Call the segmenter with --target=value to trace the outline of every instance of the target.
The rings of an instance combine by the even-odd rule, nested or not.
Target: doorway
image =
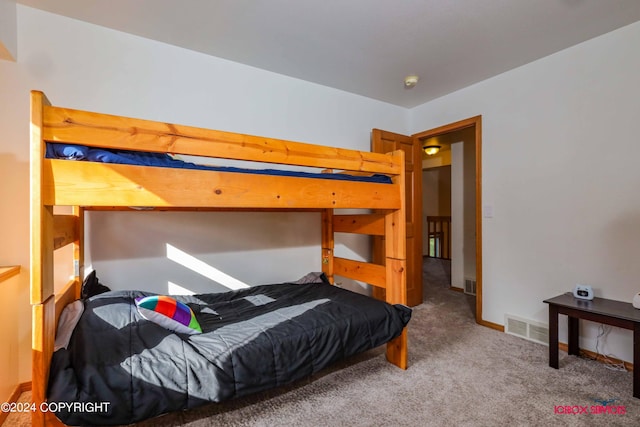
[[[451,192],[450,215],[439,215],[447,210],[441,208],[436,215],[425,207],[422,214],[423,232],[423,253],[432,253],[434,247],[450,247],[449,257],[451,261],[451,289],[475,293],[475,317],[477,323],[489,326],[482,318],[482,250],[481,183],[481,116],[470,118],[412,135],[415,141],[420,141],[421,146],[438,146],[440,150],[439,155],[423,155],[423,166],[427,169],[449,167]],[[430,232],[426,216],[451,217],[450,236],[447,236],[447,229],[442,225]]]

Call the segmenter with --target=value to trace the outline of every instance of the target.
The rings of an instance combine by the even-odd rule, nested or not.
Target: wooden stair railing
[[[451,259],[451,216],[427,216],[428,245],[429,243],[428,257],[444,259]]]

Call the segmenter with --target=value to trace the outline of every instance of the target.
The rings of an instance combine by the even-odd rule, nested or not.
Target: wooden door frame
[[[499,330],[503,330],[502,326],[485,321],[482,316],[482,291],[483,287],[482,274],[482,181],[482,153],[481,149],[482,145],[482,115],[473,117],[448,124],[412,135],[415,141],[436,136],[471,127],[475,127],[475,185],[476,195],[475,199],[476,231],[476,238],[475,240],[476,252],[476,323]],[[422,209],[421,202],[418,206]],[[420,216],[422,220],[422,212]]]

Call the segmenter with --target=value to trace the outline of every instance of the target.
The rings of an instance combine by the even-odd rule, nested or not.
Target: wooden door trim
[[[482,116],[479,115],[448,124],[412,135],[413,139],[423,139],[475,126],[475,167],[476,171],[475,176],[476,204],[475,208],[476,220],[476,323],[487,326],[491,323],[486,321],[482,317],[483,286],[482,273],[482,207],[482,159],[481,152],[482,142]]]

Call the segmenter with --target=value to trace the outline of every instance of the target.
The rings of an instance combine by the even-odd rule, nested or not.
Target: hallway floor
[[[423,287],[423,302],[438,305],[450,305],[452,311],[460,311],[459,316],[468,317],[475,320],[475,296],[467,294],[451,289],[451,261],[447,260],[427,257],[423,257],[423,267],[422,271]]]

